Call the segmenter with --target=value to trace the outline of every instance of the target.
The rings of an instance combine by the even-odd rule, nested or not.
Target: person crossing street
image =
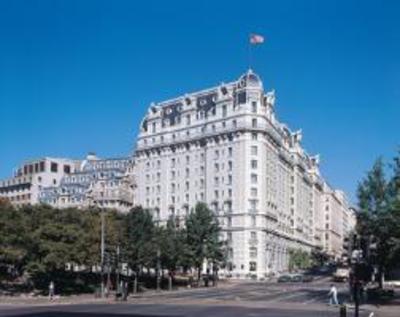
[[[329,298],[329,305],[339,305],[337,297],[337,289],[334,284],[331,284],[331,286],[330,290],[328,294]]]

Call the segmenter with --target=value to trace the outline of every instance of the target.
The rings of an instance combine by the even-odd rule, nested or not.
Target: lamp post
[[[352,252],[351,260],[353,268],[353,297],[355,305],[355,312],[354,316],[359,317],[360,294],[360,283],[361,273],[362,255],[362,251],[360,248],[359,237],[355,234],[353,238],[354,244],[354,248]]]
[[[101,209],[101,296],[103,299],[105,294],[104,275],[104,267],[105,243],[105,226],[104,211],[105,210]]]
[[[156,272],[156,290],[159,291],[161,290],[161,264],[160,260],[161,252],[160,248],[159,241],[157,241],[157,252],[156,257],[157,255]],[[160,222],[159,218],[156,223],[157,225],[157,230],[159,234],[159,220]]]
[[[120,265],[119,261],[120,253],[120,247],[121,246],[117,245],[116,256],[117,256],[116,261],[116,279],[117,291],[122,291],[119,289],[120,281]]]

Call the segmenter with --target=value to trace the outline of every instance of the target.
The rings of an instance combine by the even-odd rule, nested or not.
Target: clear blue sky
[[[1,0],[0,5],[0,178],[9,176],[13,168],[25,159],[43,156],[53,156],[81,158],[90,150],[103,157],[127,155],[131,152],[139,123],[149,103],[235,79],[247,69],[247,37],[250,32],[258,32],[267,38],[265,45],[257,48],[254,57],[254,69],[263,79],[265,88],[276,88],[278,117],[293,129],[303,128],[303,143],[309,153],[321,153],[323,173],[332,185],[343,189],[353,198],[357,182],[378,155],[392,158],[400,143],[400,1],[394,1],[119,1],[35,1]]]

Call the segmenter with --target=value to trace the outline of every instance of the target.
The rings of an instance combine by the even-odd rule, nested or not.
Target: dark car
[[[286,275],[282,275],[277,279],[278,283],[289,283],[289,282],[294,283],[298,283],[305,282],[303,283],[311,282],[313,281],[313,277],[309,275],[299,274],[284,274]]]
[[[290,282],[292,281],[292,277],[289,275],[282,275],[278,278],[277,282],[280,283],[285,283]]]

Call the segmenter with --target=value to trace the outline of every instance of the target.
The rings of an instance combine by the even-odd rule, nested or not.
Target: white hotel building
[[[136,204],[152,210],[155,219],[164,222],[172,216],[181,222],[198,201],[207,203],[217,216],[223,231],[221,239],[228,242],[228,272],[231,276],[240,278],[254,276],[262,278],[270,274],[288,270],[289,250],[298,248],[308,251],[316,247],[339,259],[344,251],[344,240],[355,224],[355,215],[348,205],[344,194],[340,191],[331,189],[321,176],[319,170],[319,156],[308,156],[301,145],[301,131],[294,132],[275,118],[275,91],[264,92],[263,85],[259,77],[250,70],[236,81],[155,104],[151,105],[141,125],[133,158],[101,159],[91,154],[83,161],[47,158],[28,162],[16,170],[14,177],[0,182],[0,197],[6,198],[16,206],[41,202],[60,208],[97,206],[103,208],[112,208],[125,212]]]
[[[325,230],[324,191],[326,185],[319,172],[319,156],[309,156],[301,146],[301,132],[292,132],[287,126],[276,119],[274,106],[275,102],[274,91],[264,92],[262,81],[251,69],[236,81],[155,104],[151,105],[142,123],[136,146],[134,171],[138,186],[134,202],[152,210],[155,218],[165,222],[171,215],[182,220],[199,200],[207,203],[218,217],[223,230],[223,239],[229,242],[229,270],[233,277],[247,277],[254,275],[260,278],[270,274],[287,270],[290,249],[299,248],[309,251],[316,246],[323,247]]]

